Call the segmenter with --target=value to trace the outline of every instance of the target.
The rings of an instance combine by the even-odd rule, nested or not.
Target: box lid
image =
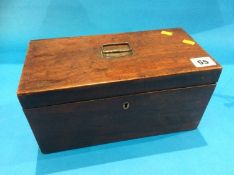
[[[190,37],[186,32],[181,29],[168,29],[164,30],[158,30],[105,35],[89,36],[36,40],[30,42],[17,93],[19,100],[24,108],[30,108],[80,101],[97,99],[151,91],[185,87],[199,85],[216,83],[219,77],[221,70],[221,66]]]

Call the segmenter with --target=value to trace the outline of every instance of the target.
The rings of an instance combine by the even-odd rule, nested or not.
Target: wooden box
[[[166,133],[193,129],[197,127],[213,92],[221,72],[222,67],[188,35],[181,29],[170,29],[166,30],[160,30],[115,34],[36,40],[30,42],[17,93],[21,105],[42,152],[46,153],[129,139]]]

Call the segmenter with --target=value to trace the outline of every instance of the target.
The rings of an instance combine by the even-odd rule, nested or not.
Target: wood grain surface
[[[17,93],[20,101],[24,108],[30,108],[79,101],[117,96],[166,89],[216,83],[221,71],[221,67],[218,63],[214,66],[204,67],[198,68],[193,65],[189,58],[209,56],[198,44],[192,45],[186,44],[181,41],[185,39],[194,40],[181,29],[166,29],[174,34],[171,36],[162,35],[160,30],[115,34],[52,39],[38,40],[31,41],[29,47]],[[101,52],[101,46],[106,43],[128,42],[132,48],[133,54],[128,56],[113,58],[104,58]]]
[[[80,102],[49,106],[45,107],[28,109],[23,109],[35,135],[42,152],[47,153],[105,143],[160,134],[179,131],[195,129],[199,123],[215,87],[215,85],[205,85],[203,86],[198,86],[178,89],[144,93],[132,95],[94,100],[84,102]],[[129,109],[123,109],[123,104],[127,102],[129,103]]]

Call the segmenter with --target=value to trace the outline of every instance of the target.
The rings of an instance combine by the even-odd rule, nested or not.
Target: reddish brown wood
[[[132,95],[80,102],[29,109],[25,109],[24,111],[32,128],[42,152],[47,153],[63,150],[122,140],[171,132],[194,129],[198,124],[215,87],[215,85],[208,85],[204,86],[199,86],[191,88],[181,88],[173,90],[168,90],[144,93]],[[127,110],[124,110],[122,106],[125,102],[129,102],[130,106]]]
[[[219,64],[206,67],[195,67],[190,60],[192,58],[210,56],[198,44],[190,45],[181,42],[185,39],[194,40],[181,29],[166,29],[173,32],[173,36],[162,35],[161,30],[116,34],[39,40],[31,41],[29,47],[17,93],[18,97],[31,127],[41,149],[45,153],[110,142],[177,131],[187,130],[196,128],[214,90],[222,69]],[[124,43],[119,45],[107,45],[111,43]],[[113,48],[115,52],[108,52]],[[124,51],[119,54],[119,50]]]
[[[158,90],[207,84],[216,83],[221,71],[221,67],[217,62],[216,66],[197,68],[191,63],[190,58],[205,56],[209,56],[198,44],[190,45],[182,43],[182,39],[193,39],[181,29],[167,29],[173,32],[173,36],[167,36],[160,34],[161,30],[138,32],[108,35],[90,36],[40,40],[31,41],[29,47],[18,90],[18,96],[24,108],[28,108],[86,100],[138,93],[141,92]],[[103,58],[101,51],[101,45],[108,43],[115,43],[118,42],[128,42],[133,50],[133,54],[128,56],[116,58]]]

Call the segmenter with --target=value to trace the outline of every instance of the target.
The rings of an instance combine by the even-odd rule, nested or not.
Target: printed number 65
[[[210,63],[206,60],[198,60],[197,62],[201,65],[205,64],[209,64]]]

